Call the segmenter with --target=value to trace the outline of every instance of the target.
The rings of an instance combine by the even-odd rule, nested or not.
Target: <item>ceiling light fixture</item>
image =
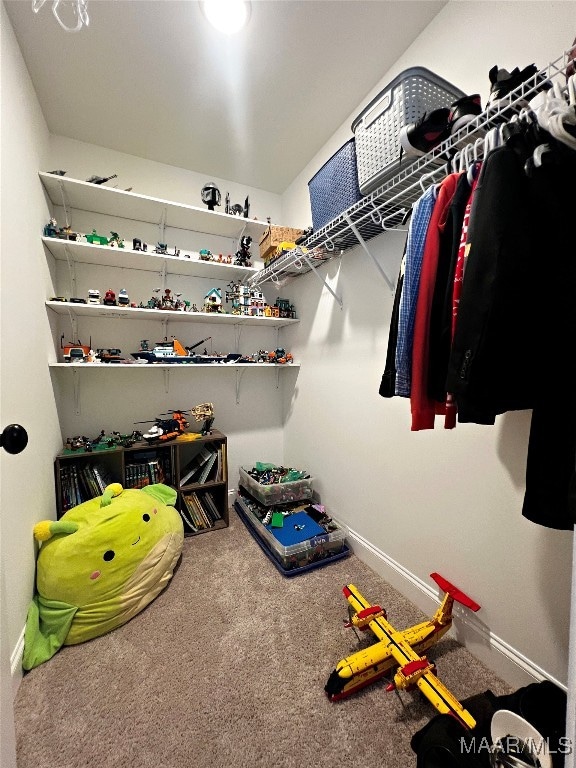
[[[89,26],[89,18],[87,10],[88,0],[53,0],[52,7],[52,12],[62,29],[68,32],[77,32],[84,26]],[[67,7],[69,12],[76,20],[76,26],[69,26],[61,17],[61,9]],[[32,11],[37,14],[44,4],[46,0],[32,0]]]
[[[226,34],[233,34],[238,32],[245,26],[249,19],[250,15],[250,3],[246,0],[202,0],[201,5],[204,14],[209,22],[218,30]]]

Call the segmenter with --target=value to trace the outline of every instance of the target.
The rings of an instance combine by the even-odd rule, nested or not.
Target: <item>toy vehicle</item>
[[[103,304],[109,306],[117,306],[116,296],[115,292],[109,289],[105,293],[104,299],[103,300]]]
[[[283,348],[277,348],[276,350],[268,353],[268,362],[273,363],[280,364],[293,363],[293,357],[291,353],[287,353]]]
[[[150,350],[148,340],[142,340],[140,350],[131,354],[137,359],[145,360],[149,363],[165,363],[182,364],[189,363],[193,364],[206,363],[232,362],[237,360],[241,355],[236,353],[232,353],[225,355],[204,353],[200,355],[196,354],[192,354],[193,350],[202,344],[211,339],[211,337],[206,337],[193,345],[185,347],[174,337],[170,342],[166,339],[162,342],[155,343],[154,349]]]
[[[172,440],[182,434],[188,428],[189,424],[184,415],[184,410],[176,409],[172,411],[172,418],[164,419],[158,416],[154,421],[154,425],[141,435],[147,443],[164,442]],[[138,423],[148,423],[146,422],[135,422]],[[165,416],[170,414],[161,414]]]
[[[121,357],[121,350],[116,348],[102,349],[96,349],[96,358],[104,363],[114,363],[125,362],[125,358]]]
[[[108,237],[98,235],[95,229],[93,229],[91,234],[88,234],[85,236],[88,243],[99,245],[108,245]]]
[[[437,573],[432,573],[431,577],[445,593],[439,608],[430,620],[401,631],[396,630],[387,620],[386,611],[378,605],[370,605],[352,584],[346,585],[342,590],[352,609],[350,620],[345,626],[354,627],[363,631],[370,629],[378,639],[375,643],[341,660],[331,674],[324,690],[332,701],[337,701],[380,679],[396,667],[393,681],[386,687],[389,691],[397,689],[408,690],[418,687],[440,713],[453,715],[460,724],[471,729],[477,724],[470,714],[440,681],[436,676],[434,663],[419,654],[434,645],[452,626],[452,607],[455,600],[473,611],[478,611],[481,607],[470,598]]]
[[[131,353],[134,358],[146,360],[149,363],[171,363],[178,364],[195,362],[195,355],[190,355],[188,350],[174,337],[170,342],[166,339],[161,342],[157,342],[151,351],[149,348],[147,339],[142,341],[140,351]],[[192,349],[212,337],[207,337],[189,349]]]
[[[100,291],[97,289],[89,289],[88,292],[88,303],[91,304],[99,304],[101,303],[100,298]]]
[[[119,306],[129,306],[130,304],[128,293],[126,289],[121,289],[118,294],[118,298],[117,301]]]
[[[64,335],[61,335],[61,346],[64,362],[84,362],[90,359],[92,354],[91,347],[91,343],[88,345],[83,344],[79,341],[76,343],[69,343],[65,344],[63,343]]]

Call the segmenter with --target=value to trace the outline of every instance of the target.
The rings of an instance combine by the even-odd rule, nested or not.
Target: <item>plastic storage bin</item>
[[[314,232],[319,230],[362,198],[359,186],[355,145],[354,137],[341,147],[320,169],[308,183]]]
[[[466,94],[455,86],[423,67],[415,67],[403,71],[376,97],[368,104],[352,124],[356,145],[357,169],[360,192],[365,195],[371,192],[405,167],[409,167],[414,161],[399,163],[400,157],[399,131],[406,125],[414,123],[425,114],[442,107],[447,107]]]
[[[345,532],[341,528],[315,536],[302,542],[288,546],[283,546],[250,509],[245,500],[242,496],[238,496],[235,503],[236,510],[240,513],[243,520],[265,548],[286,571],[302,568],[313,563],[327,561],[334,556],[347,550],[345,546]]]
[[[313,495],[313,491],[312,487],[313,481],[311,477],[290,482],[265,485],[258,482],[241,466],[239,472],[240,476],[239,483],[247,490],[263,505],[268,506],[296,501],[311,499]]]

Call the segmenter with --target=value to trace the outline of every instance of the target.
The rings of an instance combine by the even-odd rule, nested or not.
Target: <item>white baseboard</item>
[[[537,681],[548,679],[566,692],[567,687],[491,631],[477,616],[455,604],[454,611],[454,637],[461,643],[478,659],[513,687],[519,687]],[[348,529],[347,540],[355,555],[422,610],[429,614],[431,600],[436,608],[439,603],[435,588],[423,581],[369,542],[353,530]]]
[[[23,676],[22,662],[24,647],[25,626],[21,632],[16,645],[10,657],[10,662],[12,685],[12,690],[13,696],[15,696]]]

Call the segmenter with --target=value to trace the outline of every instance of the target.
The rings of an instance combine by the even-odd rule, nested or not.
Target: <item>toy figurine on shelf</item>
[[[91,234],[84,235],[88,243],[96,245],[108,245],[108,237],[98,235],[95,229],[93,229]]]
[[[244,266],[249,267],[253,265],[250,259],[250,246],[252,242],[251,236],[247,235],[241,237],[239,249],[236,253],[234,264],[237,266]]]
[[[110,231],[111,237],[107,243],[112,247],[116,246],[122,249],[125,247],[124,242],[116,232]]]
[[[153,253],[164,255],[169,255],[177,257],[180,255],[180,250],[174,247],[174,253],[169,253],[167,244],[158,242],[156,247],[153,251]]]
[[[200,260],[206,261],[210,261],[214,260],[214,258],[212,252],[208,249],[201,249],[199,252],[199,256]]]
[[[94,175],[85,180],[86,182],[92,184],[101,185],[112,179],[117,178],[117,174],[114,174],[108,177],[103,177]]]
[[[117,301],[119,306],[130,306],[130,302],[127,290],[124,288],[119,291]]]
[[[105,295],[103,300],[103,304],[107,306],[117,306],[116,296],[115,292],[109,288],[105,293]]]
[[[221,194],[215,183],[211,182],[205,184],[201,191],[201,196],[202,202],[208,206],[208,210],[214,211],[215,207],[221,205]]]
[[[139,238],[133,238],[133,250],[135,251],[139,251],[146,252],[148,247],[146,243],[142,242]]]
[[[196,421],[204,421],[201,431],[202,435],[212,434],[212,427],[214,420],[214,407],[212,403],[205,402],[190,409],[190,413],[195,417]]]
[[[100,291],[97,289],[88,289],[88,304],[100,304],[101,302],[100,295]]]
[[[204,300],[204,312],[221,313],[222,311],[222,299],[221,290],[218,288],[213,288],[205,295]]]
[[[57,222],[55,218],[51,218],[48,224],[45,225],[43,229],[43,237],[58,237],[58,231]]]

